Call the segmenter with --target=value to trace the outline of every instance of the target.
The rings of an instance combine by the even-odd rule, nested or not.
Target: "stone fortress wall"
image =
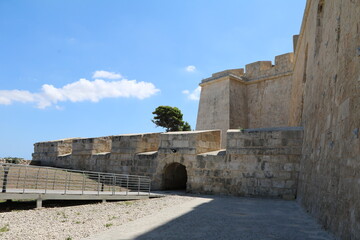
[[[360,239],[360,96],[360,0],[308,0],[300,34],[295,53],[289,125],[296,126],[304,126],[304,141],[302,153],[298,191],[298,200],[306,210],[318,218],[325,228],[333,232],[341,239]]]
[[[251,129],[242,131],[238,130],[228,130],[227,150],[221,149],[220,140],[221,130],[158,133],[123,135],[95,138],[82,138],[36,143],[33,159],[43,165],[84,170],[99,171],[149,176],[152,180],[152,189],[178,188],[176,181],[172,178],[182,174],[173,169],[172,165],[176,163],[185,167],[185,181],[187,191],[196,193],[229,194],[243,196],[257,196],[295,198],[300,162],[303,128],[289,128]],[[183,176],[178,176],[180,181]]]
[[[275,65],[268,61],[262,61],[250,64],[243,69],[233,69],[216,73],[201,82],[202,89],[197,120],[197,131],[178,133],[127,135],[85,139],[70,139],[48,142],[36,143],[33,159],[46,165],[101,171],[110,171],[134,174],[143,174],[151,177],[155,189],[172,188],[171,181],[180,182],[187,178],[186,189],[191,192],[291,198],[295,196],[301,205],[340,239],[360,239],[360,56],[360,0],[307,0],[300,36],[294,36],[294,52],[275,57]]]
[[[260,61],[246,65],[245,70],[241,68],[237,69],[228,70],[213,74],[211,77],[203,80],[200,85],[202,89],[200,99],[196,130],[219,129],[223,130],[222,139],[222,146],[225,147],[226,143],[226,131],[229,129],[270,127],[287,126],[289,118],[289,111],[291,95],[291,82],[293,67],[294,53],[288,53],[275,57],[275,65],[270,61]]]
[[[288,53],[275,57],[275,65],[270,61],[260,61],[246,65],[245,69],[232,69],[213,74],[210,78],[204,79],[201,84],[202,89],[197,120],[197,131],[184,132],[132,134],[93,138],[76,138],[36,143],[33,155],[33,162],[43,165],[86,170],[145,175],[151,177],[153,189],[179,188],[174,182],[186,181],[186,191],[191,192],[248,196],[257,196],[295,198],[297,190],[297,181],[299,173],[299,162],[302,143],[302,128],[273,128],[287,125],[290,99],[291,82],[294,54]],[[267,129],[259,127],[273,127]]]

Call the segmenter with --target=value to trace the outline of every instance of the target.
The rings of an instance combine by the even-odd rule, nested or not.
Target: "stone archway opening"
[[[172,163],[165,168],[164,173],[164,190],[186,190],[187,178],[187,174],[186,167],[183,165],[179,163]]]

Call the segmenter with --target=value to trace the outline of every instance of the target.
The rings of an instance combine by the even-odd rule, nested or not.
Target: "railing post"
[[[36,181],[35,188],[36,190],[38,186],[38,181],[40,169],[39,167],[38,169],[36,177]]]
[[[85,182],[85,172],[82,172],[83,176],[83,180],[82,189],[82,196],[84,194]]]
[[[48,177],[49,173],[49,169],[47,169],[46,174],[45,187],[45,195],[47,191]]]
[[[127,179],[126,188],[126,195],[128,195],[129,187],[129,175],[127,175]]]
[[[138,175],[138,195],[140,195],[140,189],[141,179]]]
[[[98,188],[97,186],[98,190],[98,196],[100,192],[100,173],[98,173]]]
[[[116,176],[117,175],[113,174],[112,181],[112,195],[115,195],[115,188],[116,180]]]
[[[18,175],[18,177],[16,187],[16,189],[18,189],[20,178],[21,173],[20,175],[21,169],[21,167],[17,167],[19,168]]]
[[[65,194],[66,194],[67,186],[67,178],[68,172],[69,171],[65,170],[66,174],[65,173],[65,177],[64,190],[65,188],[64,193]]]
[[[23,193],[25,193],[25,186],[27,175],[27,170],[28,166],[26,166],[25,169],[25,175],[23,183]]]
[[[53,190],[55,190],[55,188],[56,176],[57,170],[55,170],[54,175],[53,186]]]
[[[70,189],[71,185],[71,172],[69,172],[69,178],[67,188],[68,186],[68,190],[72,190]]]
[[[122,191],[122,177],[124,176],[120,175],[119,177],[120,177],[119,185],[120,189],[120,194]]]

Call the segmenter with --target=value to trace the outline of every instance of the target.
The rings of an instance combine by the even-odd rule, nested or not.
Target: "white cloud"
[[[111,72],[101,70],[99,71],[95,71],[92,77],[93,78],[97,78],[114,79],[121,79],[122,77],[122,75],[117,73]]]
[[[196,71],[196,67],[192,65],[187,66],[185,69],[187,72],[195,72]]]
[[[54,107],[58,110],[64,110],[64,107],[62,107],[58,105],[57,105]]]
[[[60,88],[57,88],[52,85],[48,84],[43,85],[40,92],[36,93],[32,93],[28,91],[16,90],[0,90],[0,104],[5,105],[9,105],[15,102],[28,103],[35,103],[37,107],[43,109],[55,105],[56,110],[62,108],[56,104],[59,102],[64,102],[68,101],[73,102],[79,102],[86,101],[97,102],[105,98],[116,98],[123,97],[127,98],[131,97],[140,99],[144,99],[150,97],[160,91],[152,83],[146,82],[138,82],[135,80],[130,80],[124,79],[116,81],[110,81],[110,82],[99,79],[92,81],[83,78],[78,81],[68,84]]]
[[[198,100],[200,99],[201,88],[199,85],[196,89],[191,92],[189,90],[185,90],[181,92],[186,95],[187,95],[188,99],[197,101]]]
[[[28,102],[34,102],[36,97],[36,96],[28,91],[16,90],[0,90],[0,104],[5,105],[9,105],[14,101],[25,103]]]

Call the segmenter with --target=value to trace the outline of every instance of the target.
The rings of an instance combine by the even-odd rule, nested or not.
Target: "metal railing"
[[[108,173],[85,171],[47,167],[43,167],[28,165],[6,164],[0,164],[0,184],[2,193],[26,193],[59,194],[67,194],[65,195],[76,194],[117,195],[150,195],[150,190],[151,182],[149,177],[132,175]]]

